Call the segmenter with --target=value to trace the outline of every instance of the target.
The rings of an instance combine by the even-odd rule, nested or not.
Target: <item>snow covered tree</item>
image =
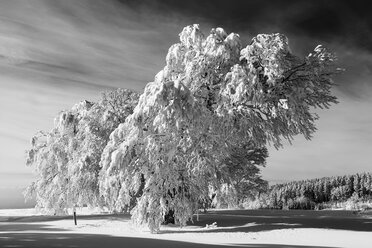
[[[335,57],[321,46],[317,46],[314,51],[302,59],[292,54],[286,37],[280,34],[263,34],[256,36],[248,46],[243,48],[238,34],[228,34],[221,28],[212,29],[211,34],[205,37],[196,24],[184,28],[180,35],[180,42],[171,46],[166,57],[166,65],[155,77],[154,82],[148,83],[132,115],[111,134],[109,142],[102,154],[101,163],[100,188],[111,209],[122,209],[126,207],[137,192],[141,191],[136,205],[132,211],[132,219],[139,224],[147,223],[153,232],[158,231],[165,214],[170,210],[174,211],[175,221],[182,225],[191,217],[199,199],[207,195],[210,187],[219,188],[222,176],[223,160],[230,155],[230,150],[249,140],[256,148],[270,144],[280,148],[283,139],[290,142],[295,135],[302,134],[308,140],[315,130],[315,120],[319,117],[310,109],[314,107],[327,108],[337,100],[330,91],[333,84],[331,78],[337,71],[334,65]]]
[[[216,196],[214,203],[216,206],[225,207],[237,207],[243,203],[246,199],[254,197],[257,193],[260,193],[266,191],[268,186],[267,181],[263,180],[260,174],[260,166],[265,166],[268,155],[267,147],[255,147],[252,142],[246,142],[237,147],[232,147],[227,158],[222,161],[223,164],[220,172],[222,179],[222,188],[217,189]]]
[[[25,193],[26,198],[36,196],[37,207],[53,210],[57,213],[66,213],[68,208],[77,207],[81,207],[85,205],[96,206],[102,205],[102,199],[99,194],[98,180],[98,175],[101,168],[100,165],[101,154],[109,139],[109,135],[122,122],[124,122],[126,117],[131,114],[138,101],[138,94],[129,90],[119,89],[115,91],[103,94],[101,99],[98,103],[93,103],[86,101],[81,102],[73,106],[71,110],[63,111],[59,114],[55,120],[54,127],[50,132],[39,132],[32,139],[31,148],[28,152],[27,161],[27,165],[33,166],[36,172],[36,178],[27,189]]]

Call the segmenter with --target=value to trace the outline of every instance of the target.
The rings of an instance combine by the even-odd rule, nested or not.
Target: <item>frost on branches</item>
[[[83,205],[100,206],[103,202],[99,194],[98,181],[98,174],[100,170],[100,161],[102,152],[108,141],[110,133],[122,122],[124,122],[126,117],[131,114],[138,101],[138,94],[128,90],[119,89],[112,92],[103,94],[102,99],[96,103],[85,101],[76,104],[71,110],[63,111],[56,117],[53,129],[49,132],[39,132],[32,138],[31,145],[32,146],[27,155],[27,165],[33,166],[36,172],[36,179],[27,189],[25,193],[26,198],[36,197],[37,207],[53,211],[58,214],[62,214],[66,213],[68,208],[77,207],[83,207]]]
[[[305,58],[300,58],[292,54],[289,48],[287,38],[280,34],[263,34],[256,36],[248,46],[242,47],[239,35],[232,33],[228,35],[222,28],[213,29],[206,38],[196,24],[184,28],[180,35],[180,42],[171,46],[166,57],[166,66],[155,77],[154,82],[148,83],[133,113],[113,132],[101,158],[100,187],[101,193],[111,209],[120,211],[126,208],[137,198],[137,202],[132,211],[132,219],[139,224],[147,223],[153,232],[158,231],[165,214],[170,210],[174,211],[175,219],[180,225],[184,225],[191,217],[199,201],[206,197],[210,187],[218,189],[226,177],[224,168],[225,158],[229,156],[229,151],[243,142],[249,142],[258,148],[270,144],[280,148],[282,140],[292,141],[293,136],[301,134],[309,140],[315,129],[314,121],[318,118],[310,109],[314,107],[327,108],[337,100],[330,92],[332,84],[331,76],[337,72],[334,63],[335,57],[320,46]]]
[[[251,142],[243,142],[238,146],[232,147],[227,157],[222,162],[223,166],[221,169],[222,185],[213,193],[212,205],[216,206],[216,208],[238,208],[244,205],[244,202],[253,198],[263,192],[265,192],[268,186],[268,182],[262,179],[259,166],[266,166],[266,159],[268,156],[268,152],[266,147],[257,147]]]

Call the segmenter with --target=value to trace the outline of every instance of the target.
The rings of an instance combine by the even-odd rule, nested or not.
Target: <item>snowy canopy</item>
[[[208,194],[208,188],[219,184],[224,159],[230,150],[243,142],[252,142],[258,147],[271,143],[280,148],[282,139],[291,141],[294,135],[301,134],[309,140],[315,129],[316,114],[311,113],[311,107],[326,107],[337,101],[330,91],[332,85],[331,76],[338,71],[333,65],[336,58],[319,45],[307,58],[301,59],[291,53],[287,38],[280,34],[263,34],[256,36],[248,46],[242,47],[239,35],[232,33],[228,35],[222,28],[212,29],[207,38],[200,30],[198,25],[195,24],[184,28],[180,35],[180,42],[171,46],[166,57],[166,65],[155,77],[153,82],[148,83],[133,112],[110,136],[110,140],[103,152],[101,161],[100,190],[112,209],[120,210],[131,204],[132,197],[139,196],[132,212],[137,223],[148,223],[155,232],[159,227],[164,215],[170,210],[174,210],[176,219],[180,224],[185,224],[195,208],[196,202]]]

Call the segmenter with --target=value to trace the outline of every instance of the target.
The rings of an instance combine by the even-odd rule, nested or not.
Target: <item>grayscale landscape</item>
[[[372,219],[372,131],[372,19],[365,1],[246,0],[215,1],[129,0],[10,0],[0,1],[0,247],[159,247],[364,248],[371,247]]]

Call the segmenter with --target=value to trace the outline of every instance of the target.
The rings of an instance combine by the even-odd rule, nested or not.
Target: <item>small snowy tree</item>
[[[102,98],[98,103],[93,103],[86,101],[76,104],[71,110],[63,111],[59,114],[55,120],[54,127],[50,132],[39,132],[32,139],[31,148],[28,152],[27,165],[33,166],[36,172],[36,179],[27,189],[25,193],[26,199],[35,196],[38,207],[53,210],[58,213],[66,213],[67,209],[73,207],[81,207],[85,205],[95,206],[99,206],[103,203],[98,190],[98,174],[101,168],[100,165],[101,154],[109,139],[111,132],[129,115],[133,113],[134,106],[136,106],[138,101],[138,94],[129,90],[119,89],[115,91],[103,94]]]
[[[313,53],[301,59],[292,54],[289,48],[287,38],[281,34],[259,35],[252,39],[252,43],[242,49],[239,35],[233,33],[229,35],[221,28],[212,29],[211,34],[205,38],[197,25],[192,25],[184,28],[180,35],[180,42],[171,46],[168,52],[164,69],[155,76],[154,82],[148,83],[132,115],[110,135],[110,139],[102,155],[101,162],[100,188],[111,209],[121,209],[128,205],[136,192],[142,192],[132,212],[132,219],[139,224],[147,223],[153,232],[158,231],[165,214],[170,210],[174,211],[175,220],[182,225],[191,217],[199,199],[207,195],[209,187],[216,187],[220,185],[223,162],[233,147],[238,147],[242,143],[249,141],[258,148],[272,143],[275,147],[280,147],[283,139],[291,141],[295,135],[301,134],[309,140],[315,129],[316,114],[311,112],[312,107],[327,108],[337,100],[330,92],[332,84],[331,76],[337,72],[334,63],[335,57],[320,46],[316,47]]]

